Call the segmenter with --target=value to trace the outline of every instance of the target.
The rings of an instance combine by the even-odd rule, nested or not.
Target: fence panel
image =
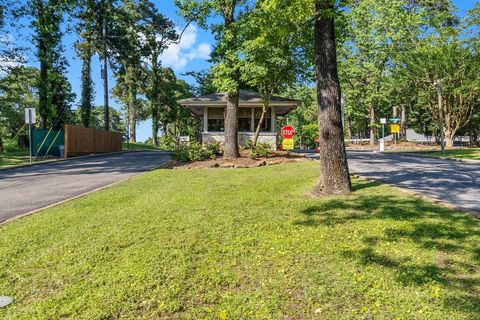
[[[86,128],[70,125],[65,125],[65,157],[76,155],[96,153],[103,153],[118,152],[122,151],[122,135],[121,133],[105,131],[91,128]]]

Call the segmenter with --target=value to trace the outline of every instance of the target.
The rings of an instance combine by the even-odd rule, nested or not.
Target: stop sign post
[[[281,135],[283,139],[283,149],[286,150],[290,150],[294,148],[294,143],[293,138],[295,134],[295,129],[290,125],[285,125],[281,130]]]

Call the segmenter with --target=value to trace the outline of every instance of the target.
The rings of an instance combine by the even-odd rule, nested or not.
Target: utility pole
[[[106,20],[103,16],[102,27],[103,52],[103,60],[102,77],[104,81],[104,129],[108,132],[110,128],[109,113],[109,104],[108,81],[108,73],[107,71],[108,65],[107,48],[106,37],[107,39]]]
[[[445,141],[444,135],[443,120],[443,116],[442,95],[442,81],[443,80],[439,79],[436,81],[437,89],[438,101],[439,121],[440,136],[441,142],[441,153],[445,155],[445,146],[444,139]]]

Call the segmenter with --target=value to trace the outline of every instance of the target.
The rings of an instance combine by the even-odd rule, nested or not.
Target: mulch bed
[[[252,158],[249,150],[242,150],[240,158],[224,159],[226,158],[219,157],[210,160],[185,163],[177,161],[173,161],[169,163],[168,168],[175,169],[194,169],[217,168],[251,168],[289,163],[303,161],[310,161],[311,159],[305,157],[305,156],[288,152],[283,152],[279,151],[273,152],[267,157]]]

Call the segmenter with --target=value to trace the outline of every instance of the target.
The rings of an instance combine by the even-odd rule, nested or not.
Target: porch
[[[202,131],[202,144],[206,144],[214,142],[224,143],[224,123],[227,93],[216,93],[195,98],[180,100],[179,103],[185,107],[196,116],[200,118]],[[244,146],[247,141],[252,139],[261,117],[263,106],[260,94],[252,91],[241,90],[239,99],[238,120],[238,137],[240,146]],[[298,105],[298,101],[275,96],[271,98],[270,107],[267,109],[258,139],[258,143],[266,143],[270,145],[272,149],[277,149],[277,118],[285,115]]]

